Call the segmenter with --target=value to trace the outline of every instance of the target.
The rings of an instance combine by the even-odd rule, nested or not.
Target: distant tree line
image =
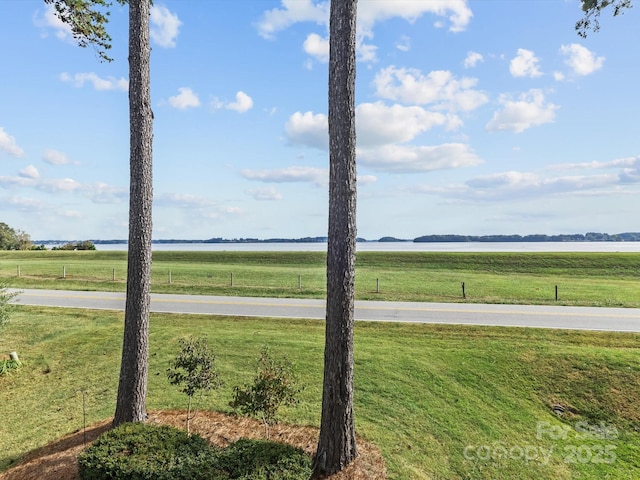
[[[640,242],[640,232],[628,232],[616,234],[589,232],[585,234],[568,234],[550,235],[542,234],[520,235],[486,235],[482,236],[468,235],[440,234],[420,236],[414,239],[406,239],[389,236],[382,237],[377,240],[369,240],[359,237],[355,240],[358,242],[378,242],[382,243],[397,242],[437,243],[456,242],[591,242],[595,241],[602,242]],[[316,237],[288,238],[270,238],[266,239],[250,238],[236,238],[228,239],[220,237],[205,239],[163,239],[153,240],[153,244],[219,244],[254,243],[327,243],[327,237],[320,236]],[[126,244],[128,240],[104,240],[96,239],[82,242],[72,241],[60,246],[53,247],[54,250],[95,250],[95,245]],[[61,240],[39,240],[38,243],[48,244],[61,243]],[[46,249],[44,245],[36,246],[31,245],[30,249]]]
[[[640,232],[630,232],[615,234],[593,232],[589,232],[585,234],[570,234],[548,235],[544,234],[520,235],[486,235],[480,236],[444,234],[446,235],[427,235],[415,238],[413,241],[417,243],[442,242],[594,242],[592,241],[605,242],[640,241]]]

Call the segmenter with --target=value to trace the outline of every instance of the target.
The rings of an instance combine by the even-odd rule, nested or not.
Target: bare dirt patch
[[[77,456],[85,448],[85,432],[80,430],[27,454],[18,464],[0,475],[0,480],[79,480],[77,464]],[[216,445],[225,446],[241,438],[264,438],[264,429],[261,423],[252,418],[231,416],[215,412],[199,412],[195,419],[191,420],[190,427],[192,432],[197,433]],[[358,438],[359,457],[344,471],[330,477],[331,480],[386,480],[386,470],[381,453],[374,445]],[[318,430],[312,427],[278,424],[270,429],[270,440],[290,444],[303,449],[308,455],[313,455],[317,446]],[[185,428],[185,411],[150,411],[148,422],[171,425],[180,428]],[[86,428],[86,440],[87,444],[92,442],[110,427],[112,419],[108,419]]]

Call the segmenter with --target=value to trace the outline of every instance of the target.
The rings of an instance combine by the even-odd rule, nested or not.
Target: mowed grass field
[[[355,407],[357,432],[382,450],[391,479],[640,479],[640,335],[530,329],[369,323],[357,323],[355,334]],[[0,338],[1,351],[17,350],[25,366],[0,380],[0,472],[30,450],[83,427],[83,390],[88,424],[110,417],[114,410],[121,348],[123,314],[119,312],[56,309],[20,306]],[[300,381],[304,386],[299,405],[283,410],[282,421],[318,426],[320,412],[324,333],[323,322],[313,321],[153,314],[151,318],[148,409],[186,408],[186,398],[165,379],[169,362],[178,350],[178,339],[188,335],[206,335],[215,353],[224,387],[207,395],[199,408],[227,411],[233,387],[249,381],[262,345],[270,345],[275,356],[285,355],[294,361]],[[559,417],[552,409],[560,405],[565,412]]]
[[[444,302],[510,303],[640,307],[640,253],[443,253],[421,252],[360,252],[357,257],[356,299]],[[176,252],[160,251],[153,254],[152,287],[153,292],[225,295],[323,298],[325,294],[325,254],[320,252]],[[108,251],[35,251],[31,252],[0,252],[0,280],[18,288],[40,288],[125,291],[126,252]],[[464,281],[466,299],[461,295]]]
[[[456,326],[357,323],[355,338],[356,425],[359,433],[382,449],[391,479],[640,479],[640,335],[634,334]],[[122,340],[123,313],[39,308],[19,306],[10,324],[0,334],[0,354],[18,350],[25,367],[0,380],[0,472],[31,450],[83,426],[82,391],[85,395],[88,424],[113,415]],[[608,253],[604,254],[398,253],[362,252],[357,260],[357,295],[358,299],[621,306],[640,307],[640,254]],[[167,365],[178,349],[177,339],[191,334],[207,336],[217,355],[224,386],[207,396],[202,407],[226,412],[233,387],[250,380],[255,360],[264,344],[295,361],[304,390],[298,406],[284,410],[281,420],[296,424],[319,425],[324,334],[323,322],[313,321],[153,314],[151,320],[151,347],[148,409],[185,408],[186,400],[166,379]],[[155,252],[152,286],[154,292],[202,294],[322,298],[325,290],[325,254],[311,252]],[[0,252],[0,281],[12,287],[125,291],[126,252],[44,252]],[[461,283],[465,281],[466,299],[462,298]]]

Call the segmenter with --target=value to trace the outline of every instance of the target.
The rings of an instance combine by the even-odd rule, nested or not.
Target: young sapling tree
[[[188,338],[179,340],[180,346],[180,351],[167,370],[168,379],[171,384],[181,386],[181,391],[188,396],[188,404],[186,422],[186,428],[188,435],[190,431],[190,422],[197,414],[196,410],[191,414],[193,399],[196,393],[200,393],[200,399],[203,393],[212,389],[217,389],[221,384],[215,365],[215,356],[208,346],[206,336],[196,339],[192,335]]]
[[[277,421],[276,414],[281,405],[295,405],[298,401],[296,396],[302,389],[295,386],[295,380],[293,372],[293,364],[285,358],[279,362],[271,356],[270,350],[266,346],[262,348],[260,360],[258,360],[257,373],[252,383],[247,384],[243,387],[234,386],[234,398],[229,404],[234,410],[238,410],[243,414],[260,418],[265,427],[265,435],[269,440],[270,427]]]

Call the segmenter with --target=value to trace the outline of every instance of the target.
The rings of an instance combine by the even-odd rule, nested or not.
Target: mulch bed
[[[80,430],[27,454],[17,465],[0,474],[0,480],[79,480],[77,464],[77,456],[84,448],[85,431]],[[190,428],[193,433],[197,433],[211,442],[220,446],[225,446],[241,438],[264,438],[264,429],[261,423],[251,418],[227,415],[215,412],[198,412],[197,417],[190,422]],[[332,480],[386,480],[386,470],[381,453],[374,445],[358,438],[359,457],[345,470],[328,478]],[[270,429],[270,440],[289,444],[301,448],[310,455],[314,455],[317,444],[318,429],[310,427],[281,424],[277,424]],[[185,428],[185,411],[149,411],[149,422],[170,425],[180,428]],[[111,418],[86,428],[86,441],[90,443],[111,426]]]

